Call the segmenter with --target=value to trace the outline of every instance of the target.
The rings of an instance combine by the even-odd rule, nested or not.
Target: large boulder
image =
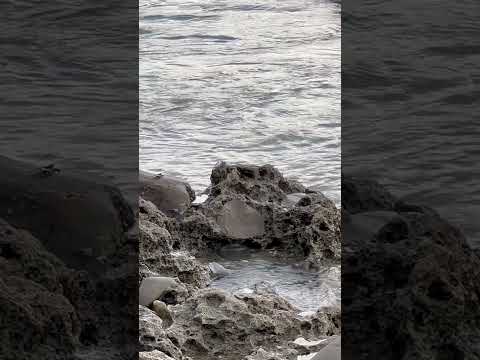
[[[89,259],[112,255],[124,240],[124,233],[135,221],[132,209],[117,189],[111,186],[76,176],[69,175],[54,167],[40,168],[30,164],[3,157],[0,157],[0,166],[2,170],[0,181],[0,216],[17,228],[26,229],[42,242],[46,247],[69,266],[85,268],[90,264]]]
[[[206,202],[189,209],[177,219],[177,223],[171,230],[181,238],[184,246],[194,253],[207,254],[217,250],[227,244],[236,243],[260,249],[269,250],[280,256],[306,260],[309,266],[316,267],[327,261],[340,260],[340,213],[333,202],[329,200],[322,194],[306,188],[297,182],[286,179],[278,170],[269,165],[262,166],[246,165],[231,165],[221,162],[212,170],[210,191]]]
[[[348,189],[348,198],[344,198],[342,272],[343,349],[345,358],[368,359],[376,358],[415,359],[480,359],[480,310],[478,306],[480,294],[480,259],[470,248],[465,238],[459,230],[449,224],[431,209],[398,200],[377,183],[368,180],[343,177]]]
[[[181,180],[160,174],[152,174],[141,170],[139,179],[141,188],[141,197],[152,202],[163,212],[168,215],[174,215],[190,207],[195,198],[195,194],[189,184]]]

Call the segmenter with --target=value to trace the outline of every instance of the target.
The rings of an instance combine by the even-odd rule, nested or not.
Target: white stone
[[[320,344],[328,340],[329,339],[323,339],[315,341],[309,341],[302,337],[295,339],[294,343],[301,346],[308,347],[315,346]]]
[[[159,299],[165,291],[175,287],[178,285],[174,279],[167,277],[151,277],[143,279],[143,280],[140,286],[139,293],[139,304],[144,306],[148,306],[153,303],[153,301]]]

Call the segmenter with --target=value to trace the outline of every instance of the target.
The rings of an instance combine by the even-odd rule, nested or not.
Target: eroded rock
[[[170,220],[165,217],[155,206],[154,204],[141,199],[139,234],[140,233],[139,259],[140,265],[140,279],[157,274],[162,276],[173,277],[178,277],[181,282],[192,288],[201,288],[206,286],[211,281],[208,266],[200,263],[187,250],[182,250],[181,239],[178,235],[172,236],[167,228],[171,226]]]
[[[182,238],[189,250],[200,255],[209,253],[231,243],[238,243],[254,248],[271,250],[280,256],[306,260],[309,267],[315,268],[327,261],[338,261],[340,257],[340,213],[334,203],[321,194],[307,189],[296,182],[285,179],[278,170],[271,166],[235,165],[220,163],[213,169],[211,179],[212,183],[208,199],[203,203],[191,208],[180,217],[174,231]]]
[[[168,337],[175,339],[183,353],[195,359],[204,359],[221,358],[227,360],[237,359],[243,356],[247,356],[260,347],[271,351],[277,346],[287,343],[300,335],[321,336],[316,331],[319,327],[315,328],[309,321],[297,316],[298,310],[291,306],[286,300],[274,295],[246,295],[235,297],[221,290],[215,289],[205,289],[198,292],[184,303],[170,308],[173,314],[174,322],[167,330]],[[234,348],[236,353],[231,353]]]
[[[177,360],[182,360],[182,353],[172,342],[167,336],[164,328],[162,319],[154,312],[143,306],[139,306],[139,335],[140,351],[145,352],[157,351],[161,352],[165,355],[173,358]]]

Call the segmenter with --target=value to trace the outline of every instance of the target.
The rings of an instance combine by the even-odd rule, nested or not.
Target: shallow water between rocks
[[[267,253],[237,245],[230,245],[220,250],[219,257],[214,260],[232,272],[212,282],[211,287],[220,288],[235,293],[239,292],[252,293],[256,284],[265,283],[279,294],[304,313],[313,312],[323,307],[340,305],[341,288],[340,283],[340,266],[327,266],[315,272],[305,270],[300,266],[294,263],[282,262]]]

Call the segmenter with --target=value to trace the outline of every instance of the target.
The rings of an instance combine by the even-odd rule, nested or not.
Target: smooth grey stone
[[[341,360],[341,336],[339,336],[336,338],[325,347],[316,354],[312,359],[313,360]]]
[[[172,278],[166,277],[151,277],[143,279],[141,283],[139,290],[139,304],[145,306],[150,306],[153,302],[161,297],[166,291],[177,287],[178,285],[176,281]]]
[[[103,183],[105,179],[87,179],[81,174],[68,173],[52,165],[44,167],[0,156],[0,166],[2,173],[0,180],[0,215],[14,227],[27,230],[44,244],[46,248],[71,267],[91,269],[90,265],[95,265],[97,257],[113,255],[117,248],[124,240],[126,231],[136,222],[132,209],[118,189],[113,186]]]
[[[215,278],[220,278],[229,275],[231,272],[231,270],[225,268],[225,267],[220,264],[215,262],[212,262],[208,264],[208,265],[210,272],[213,276]]]
[[[146,200],[150,201],[158,207],[158,209],[167,214],[181,212],[190,207],[195,198],[195,195],[189,184],[179,179],[159,174],[159,176],[145,171],[140,171],[139,178],[141,189],[141,197]]]
[[[219,224],[228,236],[237,239],[245,239],[263,235],[265,230],[264,227],[264,218],[257,210],[251,207],[241,200],[234,199],[225,204],[217,220]]]

